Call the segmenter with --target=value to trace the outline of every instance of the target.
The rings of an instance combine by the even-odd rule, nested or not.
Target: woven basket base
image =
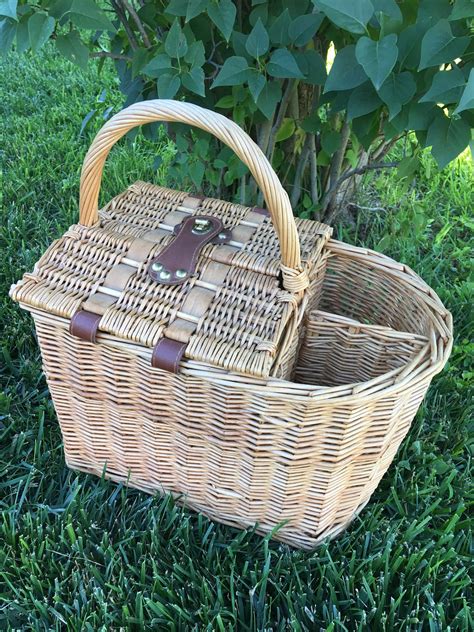
[[[274,525],[266,525],[250,521],[230,515],[224,515],[218,510],[211,510],[207,507],[191,501],[182,494],[153,489],[149,485],[131,480],[129,476],[114,475],[108,472],[105,467],[101,472],[74,463],[66,458],[66,465],[74,471],[101,477],[116,483],[153,495],[164,496],[168,494],[180,505],[187,509],[200,513],[212,520],[228,526],[240,529],[248,529],[265,537],[271,532],[271,538],[294,547],[309,550],[313,549],[324,542],[334,539],[342,534],[360,514],[370,500],[370,496],[356,507],[350,518],[343,523],[339,523],[312,537],[301,537],[300,530],[287,527],[285,523]]]

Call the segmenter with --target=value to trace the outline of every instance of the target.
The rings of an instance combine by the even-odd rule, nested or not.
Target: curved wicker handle
[[[98,219],[98,200],[104,164],[111,147],[131,128],[153,121],[179,122],[193,125],[213,134],[231,148],[248,167],[262,191],[280,242],[282,262],[283,282],[286,289],[293,292],[300,292],[308,286],[308,279],[306,273],[301,266],[299,239],[289,199],[271,165],[261,150],[237,124],[221,115],[192,104],[178,101],[157,99],[133,104],[112,117],[100,130],[94,140],[84,160],[81,176],[80,189],[80,223],[86,226],[92,226]]]

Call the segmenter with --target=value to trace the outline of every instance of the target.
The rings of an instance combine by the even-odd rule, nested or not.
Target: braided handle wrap
[[[98,222],[98,200],[104,164],[111,148],[118,140],[132,128],[146,123],[155,121],[187,123],[211,133],[231,148],[249,169],[262,191],[280,242],[284,288],[293,293],[302,292],[308,285],[308,278],[301,265],[299,239],[289,199],[270,163],[257,145],[236,123],[221,115],[195,105],[179,101],[158,99],[133,104],[112,117],[101,129],[96,136],[85,158],[81,174],[79,207],[80,211],[80,224],[90,226]]]

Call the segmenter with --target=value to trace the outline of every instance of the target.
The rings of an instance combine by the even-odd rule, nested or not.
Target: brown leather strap
[[[153,350],[151,363],[154,368],[159,368],[176,374],[178,372],[179,364],[185,350],[187,343],[178,342],[174,340],[164,337],[156,345]]]
[[[75,336],[80,338],[88,342],[95,342],[98,328],[102,315],[100,314],[96,314],[92,312],[84,310],[79,310],[72,318],[70,324],[70,333]]]
[[[194,271],[200,252],[205,245],[219,237],[222,244],[230,239],[230,231],[225,231],[221,220],[217,217],[202,215],[194,215],[184,220],[177,230],[176,238],[158,254],[149,264],[148,272],[153,280],[166,285],[176,285],[186,282]]]
[[[220,234],[220,247],[213,252],[213,261],[209,261],[201,271],[199,280],[204,286],[193,286],[187,296],[181,308],[182,312],[193,316],[197,320],[192,322],[185,320],[179,312],[175,318],[164,331],[164,337],[158,342],[152,355],[152,366],[158,366],[163,369],[177,371],[180,359],[197,327],[199,320],[208,309],[217,288],[223,284],[231,265],[232,260],[241,246],[225,246],[226,241],[231,240],[246,242],[250,239],[255,230],[270,214],[264,209],[254,208],[247,213],[246,217],[247,223],[238,224],[231,230],[223,230]],[[178,236],[183,223],[175,227],[174,233]],[[210,243],[216,243],[215,237]],[[174,348],[170,343],[176,342]],[[212,287],[206,287],[207,283]],[[157,355],[155,359],[155,350]]]

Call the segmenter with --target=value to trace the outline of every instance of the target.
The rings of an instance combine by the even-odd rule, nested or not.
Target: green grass
[[[48,51],[37,58],[11,56],[1,62],[2,83],[0,148],[3,172],[0,235],[1,376],[3,391],[0,401],[0,629],[14,630],[312,630],[343,631],[423,630],[436,631],[473,629],[470,571],[472,548],[469,513],[472,509],[471,454],[468,423],[472,413],[469,304],[473,287],[468,285],[470,232],[469,215],[473,200],[473,166],[466,157],[438,174],[427,155],[415,187],[406,191],[393,172],[365,180],[358,201],[362,206],[383,206],[384,211],[360,211],[354,228],[338,231],[346,240],[374,247],[409,264],[431,283],[455,317],[456,342],[449,366],[434,381],[405,442],[368,506],[342,536],[312,552],[300,552],[258,536],[219,525],[174,504],[170,498],[160,499],[65,469],[60,434],[44,379],[30,317],[8,299],[8,287],[30,269],[48,244],[77,219],[78,180],[81,161],[101,116],[79,137],[81,120],[92,108],[118,107],[121,99],[110,69],[98,76],[95,66],[83,74]],[[163,181],[165,172],[152,170],[153,157],[171,147],[137,138],[133,145],[122,144],[107,167],[103,200],[137,179]],[[105,104],[96,99],[107,88]]]

